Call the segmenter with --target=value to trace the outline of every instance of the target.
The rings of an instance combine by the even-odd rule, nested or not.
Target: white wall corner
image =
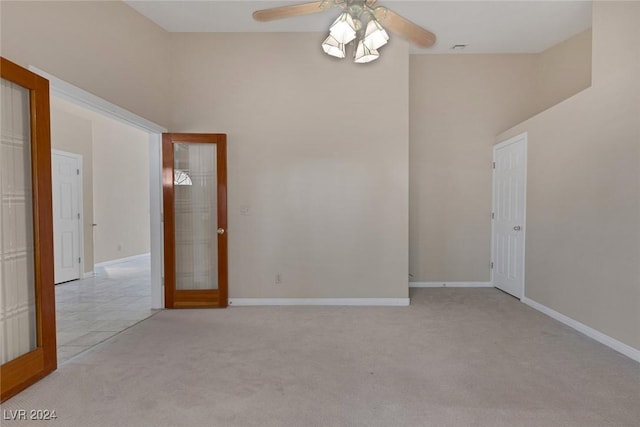
[[[562,323],[567,325],[589,337],[601,343],[640,363],[640,350],[632,347],[582,323],[558,312],[546,306],[524,296],[521,301],[525,304],[537,310]]]

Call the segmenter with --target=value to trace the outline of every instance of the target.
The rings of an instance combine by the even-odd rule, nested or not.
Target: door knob
[[[217,232],[219,235],[223,235],[225,233],[225,229],[221,228],[218,228]]]
[[[516,231],[520,231],[521,230],[521,226],[517,225],[516,227],[515,225],[513,229]]]

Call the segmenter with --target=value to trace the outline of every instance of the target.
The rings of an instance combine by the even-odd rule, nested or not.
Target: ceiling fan
[[[265,22],[280,19],[317,13],[325,11],[335,6],[343,10],[331,26],[329,35],[322,44],[324,52],[334,57],[343,58],[347,55],[345,47],[352,43],[356,43],[354,58],[355,63],[365,63],[373,61],[379,57],[378,49],[388,42],[389,38],[385,28],[406,39],[417,46],[424,48],[432,46],[435,42],[436,36],[431,32],[414,23],[383,6],[376,6],[377,0],[322,0],[312,2],[279,7],[255,11],[252,16],[256,21]]]

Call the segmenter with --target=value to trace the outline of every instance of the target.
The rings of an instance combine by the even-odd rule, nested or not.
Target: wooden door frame
[[[525,288],[526,282],[525,278],[526,268],[526,235],[527,191],[527,179],[528,133],[524,132],[500,142],[494,145],[492,151],[492,201],[491,238],[491,259],[490,278],[492,286],[496,287],[494,276],[496,242],[495,241],[495,221],[492,215],[496,212],[495,169],[495,163],[497,150],[516,143],[522,142],[524,145],[524,188],[523,211],[522,238],[522,274],[521,295],[515,297],[521,300],[525,299]]]
[[[34,267],[37,343],[37,348],[0,366],[0,401],[6,400],[55,370],[57,366],[56,351],[55,303],[53,245],[52,191],[51,170],[50,112],[49,95],[49,81],[5,59],[0,57],[0,72],[1,78],[28,89],[30,94],[31,158],[33,202]]]
[[[165,308],[201,308],[212,307],[223,308],[228,306],[228,269],[227,190],[226,139],[226,134],[167,133],[162,134],[162,166],[164,229],[164,248]],[[182,143],[205,143],[216,144],[217,150],[217,166],[218,227],[225,230],[224,234],[218,236],[218,273],[219,281],[217,290],[175,290],[175,224],[174,201],[174,149],[172,145],[177,142]]]

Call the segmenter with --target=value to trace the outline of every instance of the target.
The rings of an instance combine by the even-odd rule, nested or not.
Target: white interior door
[[[496,145],[493,152],[493,209],[492,216],[493,220],[492,229],[492,278],[494,286],[521,299],[524,295],[524,266],[526,193],[526,164],[527,142],[526,134],[522,134]]]
[[[56,284],[81,278],[81,250],[80,246],[81,224],[80,198],[81,186],[81,156],[54,150],[52,154],[52,163],[54,238],[55,280]]]

